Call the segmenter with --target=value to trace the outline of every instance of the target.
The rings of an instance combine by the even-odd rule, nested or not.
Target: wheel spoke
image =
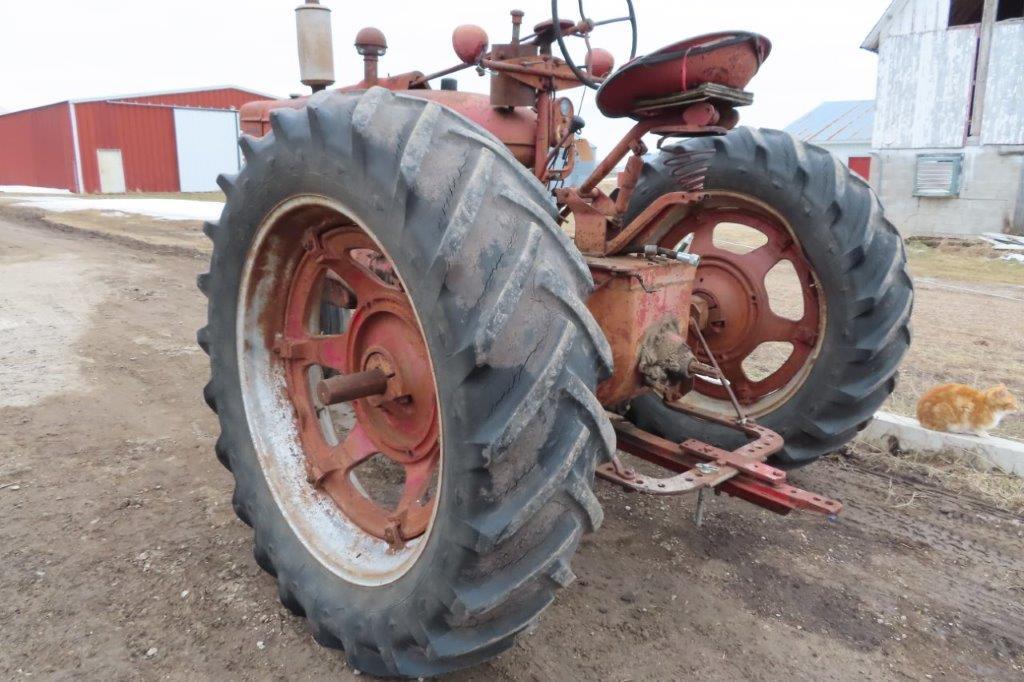
[[[815,325],[809,323],[808,319],[795,320],[787,319],[766,310],[763,318],[759,319],[758,328],[759,332],[758,337],[759,342],[788,342],[794,345],[801,344],[808,346],[812,346],[816,340],[817,335]]]
[[[346,436],[345,440],[339,445],[329,445],[319,437],[316,442],[306,442],[307,452],[311,466],[311,480],[317,486],[321,486],[333,473],[340,472],[347,477],[350,472],[379,451],[363,428],[357,422]]]
[[[593,26],[596,28],[597,27],[617,23],[630,21],[630,17],[628,16],[621,17],[594,22]]]
[[[345,231],[328,235],[322,239],[323,246],[320,256],[324,265],[332,272],[341,279],[345,286],[355,294],[357,304],[372,300],[389,287],[368,270],[365,265],[356,261],[353,254],[356,250],[368,250],[376,252],[378,248],[373,241],[366,236],[358,233]]]
[[[774,240],[738,258],[743,264],[744,271],[755,281],[763,283],[768,274],[785,256],[784,247]]]
[[[727,381],[734,385],[746,379],[742,367],[742,359],[730,359],[728,360],[719,360],[719,366]]]
[[[702,221],[693,232],[693,241],[690,248],[692,252],[697,254],[706,255],[712,252],[718,251],[713,242],[713,235],[715,224]]]
[[[347,334],[320,335],[297,338],[285,337],[279,339],[275,346],[275,350],[282,358],[305,365],[318,365],[342,372],[347,372],[345,353]]]
[[[349,432],[341,444],[330,448],[326,459],[320,467],[321,472],[319,477],[321,481],[329,475],[338,471],[347,476],[352,470],[376,454],[378,450],[362,426],[357,422]]]
[[[377,453],[378,449],[362,426],[357,422],[347,435],[344,441],[335,451],[335,458],[343,464],[344,471],[348,472],[355,468]]]
[[[375,277],[354,261],[349,250],[342,254],[332,254],[325,259],[325,263],[330,270],[343,280],[344,284],[354,293],[358,302],[372,300],[383,286]]]
[[[422,506],[420,503],[424,495],[429,489],[433,474],[437,466],[437,455],[436,453],[405,467],[405,488],[401,499],[396,508],[396,512],[401,512],[415,505]]]
[[[356,306],[355,294],[342,282],[329,278],[325,278],[322,290],[322,296],[324,301],[339,308],[346,309],[354,309]]]
[[[722,372],[736,396],[741,404],[749,402],[751,394],[751,389],[752,383],[745,373],[742,366],[743,358],[734,358],[719,362]],[[726,387],[722,385],[722,391],[727,393]]]

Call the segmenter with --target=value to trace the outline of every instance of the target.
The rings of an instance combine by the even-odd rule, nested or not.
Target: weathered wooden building
[[[879,55],[877,102],[872,144],[875,157],[870,177],[891,218],[906,234],[973,234],[1010,231],[1024,233],[1024,0],[894,0],[862,46]]]

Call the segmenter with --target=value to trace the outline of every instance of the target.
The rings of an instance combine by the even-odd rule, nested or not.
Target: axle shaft
[[[344,375],[338,375],[319,381],[316,386],[316,394],[321,404],[327,406],[346,402],[375,395],[383,394],[387,390],[388,376],[379,368],[366,371]]]

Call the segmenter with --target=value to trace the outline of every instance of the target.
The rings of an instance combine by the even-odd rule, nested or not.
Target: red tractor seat
[[[750,82],[771,51],[771,42],[763,36],[747,32],[722,32],[695,37],[671,45],[645,56],[639,57],[626,64],[606,80],[597,92],[596,103],[603,115],[612,118],[627,117],[642,118],[648,115],[637,104],[694,90],[706,84],[712,84],[740,91]],[[663,107],[658,113],[667,112]]]

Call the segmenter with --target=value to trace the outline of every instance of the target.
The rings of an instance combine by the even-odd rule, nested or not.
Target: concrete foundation
[[[1018,204],[1024,201],[1021,195],[1024,148],[991,145],[967,147],[961,150],[943,149],[884,150],[875,152],[871,181],[885,208],[887,215],[904,235],[968,236],[991,232],[1013,232]],[[918,154],[947,154],[961,152],[965,155],[959,197],[914,197],[914,186]]]
[[[880,412],[866,429],[857,438],[887,451],[894,445],[906,451],[935,452],[947,451],[976,453],[997,468],[1007,473],[1024,477],[1024,443],[997,437],[981,437],[970,435],[937,432],[925,429],[914,419]]]

